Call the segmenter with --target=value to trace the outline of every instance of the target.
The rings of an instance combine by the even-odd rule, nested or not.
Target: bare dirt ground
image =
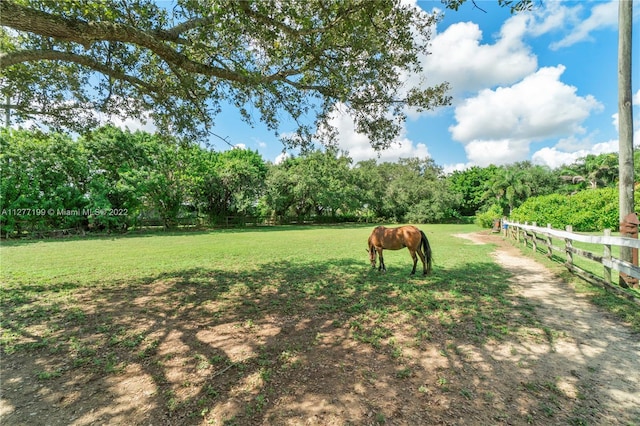
[[[418,338],[401,319],[380,348],[353,338],[358,326],[339,323],[334,313],[265,316],[254,322],[232,312],[225,313],[223,296],[209,295],[203,302],[185,286],[173,294],[171,278],[130,289],[119,288],[85,296],[81,312],[64,327],[78,327],[72,361],[56,352],[56,345],[2,357],[0,423],[7,425],[370,425],[527,425],[640,425],[640,337],[590,304],[536,261],[525,257],[498,236],[483,233],[457,236],[469,239],[469,244],[497,244],[493,256],[511,275],[515,294],[508,296],[514,304],[531,307],[519,310],[510,321],[527,324],[502,340],[476,342],[450,335],[437,321]],[[99,335],[83,333],[83,328],[109,333],[109,340],[98,343]],[[262,300],[247,301],[258,306],[271,296],[263,293]],[[58,330],[54,328],[42,334],[54,337]]]
[[[565,283],[559,280],[541,264],[521,254],[516,248],[502,241],[500,237],[483,234],[460,235],[480,245],[489,242],[499,243],[499,247],[494,253],[497,262],[513,274],[513,280],[523,297],[535,305],[535,312],[543,326],[543,330],[553,330],[557,336],[550,336],[546,344],[534,345],[530,342],[512,347],[507,354],[504,348],[490,348],[495,357],[503,356],[507,359],[531,362],[532,368],[560,379],[555,386],[568,397],[584,400],[579,407],[587,411],[593,410],[591,421],[595,424],[606,424],[640,425],[640,337],[599,310],[578,295]],[[581,393],[586,384],[590,394]]]

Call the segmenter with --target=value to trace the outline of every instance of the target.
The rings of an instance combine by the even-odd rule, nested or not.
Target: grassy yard
[[[177,234],[157,234],[81,239],[9,242],[0,247],[2,290],[0,296],[4,382],[11,384],[5,412],[29,403],[37,393],[43,406],[56,407],[56,420],[47,424],[131,423],[161,423],[169,420],[183,424],[285,424],[300,413],[315,413],[317,425],[354,419],[356,423],[384,423],[386,418],[402,416],[393,407],[412,407],[404,415],[419,423],[439,421],[453,414],[462,416],[466,405],[478,406],[475,416],[482,422],[506,421],[518,423],[558,416],[563,410],[580,425],[579,400],[573,414],[566,398],[554,388],[544,396],[521,386],[517,364],[514,379],[498,384],[499,374],[479,373],[470,352],[481,346],[526,338],[544,342],[554,332],[541,326],[532,314],[534,307],[516,296],[508,281],[509,275],[492,261],[492,245],[474,245],[452,235],[481,230],[473,225],[423,225],[434,252],[434,274],[410,276],[411,261],[407,250],[385,253],[386,275],[371,269],[365,248],[372,226],[273,227]],[[411,401],[397,396],[402,388],[411,389],[412,398],[439,398],[445,406],[419,410]],[[495,396],[524,391],[518,411],[496,407]],[[364,395],[358,405],[349,400],[361,379]],[[144,404],[130,407],[131,394],[143,395]],[[436,361],[422,361],[431,350]],[[527,382],[535,391],[543,383]],[[315,401],[307,395],[325,395]],[[313,411],[324,404],[325,412]],[[345,413],[336,414],[338,404]]]
[[[246,310],[253,304],[250,300],[272,293],[268,305],[255,306],[254,316],[271,311],[289,313],[320,311],[347,313],[349,318],[384,315],[392,311],[404,312],[418,317],[427,312],[439,311],[444,322],[457,312],[478,324],[477,339],[501,332],[500,316],[504,306],[503,294],[508,291],[504,274],[489,258],[491,247],[469,246],[462,240],[450,237],[452,233],[479,230],[474,225],[424,226],[434,251],[434,274],[427,279],[420,276],[410,277],[411,261],[407,250],[385,252],[386,275],[371,271],[365,249],[371,226],[263,228],[180,234],[153,234],[139,236],[72,240],[34,241],[4,244],[0,252],[3,288],[2,299],[4,326],[2,341],[8,351],[19,350],[32,327],[41,328],[42,322],[82,315],[78,297],[100,296],[116,289],[127,289],[133,295],[150,290],[154,283],[172,281],[171,291],[187,302],[189,295],[202,289],[211,294],[223,294],[228,301],[225,307],[231,311]],[[59,345],[68,335],[55,333],[56,337],[45,339],[49,345]],[[470,285],[475,279],[477,286]]]

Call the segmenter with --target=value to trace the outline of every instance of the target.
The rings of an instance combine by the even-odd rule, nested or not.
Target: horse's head
[[[376,267],[376,250],[374,246],[370,246],[368,250],[370,263],[371,263],[371,267],[374,268]]]

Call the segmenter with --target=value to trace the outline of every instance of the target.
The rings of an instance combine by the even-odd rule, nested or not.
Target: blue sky
[[[409,157],[430,157],[447,171],[469,167],[506,164],[526,160],[552,167],[570,163],[590,153],[614,152],[618,150],[617,121],[617,42],[618,1],[536,1],[535,11],[512,15],[507,8],[499,8],[496,0],[476,0],[479,9],[469,0],[458,11],[444,10],[440,0],[404,0],[428,12],[439,11],[445,15],[432,34],[431,55],[423,58],[424,76],[431,85],[447,80],[452,86],[453,105],[432,112],[410,115],[402,134],[389,150],[379,154],[370,149],[366,136],[354,132],[352,120],[346,116],[334,116],[332,122],[340,131],[340,148],[347,151],[355,162],[371,158],[388,161]],[[214,131],[231,145],[257,150],[265,160],[277,162],[283,153],[283,146],[277,137],[258,122],[252,127],[242,121],[233,107],[228,107],[217,117]],[[640,145],[640,1],[636,1],[634,9],[633,59],[634,127],[635,143]],[[212,137],[212,148],[220,150],[230,149],[228,144]],[[283,121],[280,132],[285,134],[294,130],[291,123]],[[421,76],[407,76],[408,81],[418,81]],[[130,128],[137,127],[134,122],[126,121]]]

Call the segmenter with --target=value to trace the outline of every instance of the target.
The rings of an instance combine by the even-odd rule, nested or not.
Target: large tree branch
[[[190,72],[242,83],[248,83],[247,77],[238,73],[225,69],[208,65],[194,61],[164,43],[151,33],[141,31],[129,25],[112,22],[88,22],[77,19],[70,19],[61,17],[3,0],[0,4],[0,16],[2,16],[2,25],[21,31],[31,32],[39,35],[77,43],[89,48],[94,41],[115,41],[133,44],[149,49],[166,62]],[[0,65],[0,69],[5,67],[4,63]]]
[[[211,18],[194,19],[176,26],[169,30],[160,30],[150,33],[145,32],[125,24],[110,22],[88,22],[77,19],[69,19],[15,4],[9,1],[3,0],[0,4],[0,16],[2,16],[2,24],[17,30],[30,32],[64,41],[75,42],[87,48],[95,41],[115,41],[134,44],[149,49],[173,68],[177,68],[187,72],[199,74],[245,84],[257,81],[268,83],[280,81],[299,89],[317,91],[325,95],[329,94],[322,85],[307,85],[291,80],[290,77],[300,74],[301,70],[297,69],[281,70],[272,74],[249,77],[229,69],[209,65],[194,61],[164,43],[165,39],[176,40],[180,33],[209,21]],[[87,66],[116,78],[120,78],[143,87],[148,84],[141,81],[132,81],[132,77],[124,75],[118,76],[117,72],[87,57],[53,51],[33,51],[17,52],[0,56],[0,69],[22,62],[44,59],[68,60]]]
[[[215,22],[215,15],[210,15],[210,16],[198,18],[191,19],[176,25],[168,30],[157,30],[157,34],[161,37],[169,41],[177,41],[180,39],[180,35],[189,30],[208,25],[209,24]]]
[[[8,53],[0,53],[0,68],[3,68],[20,63],[45,60],[57,60],[75,63],[89,68],[116,79],[125,81],[143,89],[150,94],[158,93],[162,91],[161,87],[155,86],[137,78],[109,67],[97,61],[91,57],[71,53],[52,50],[27,50]]]

